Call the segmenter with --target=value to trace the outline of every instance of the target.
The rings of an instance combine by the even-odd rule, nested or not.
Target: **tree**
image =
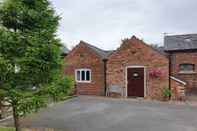
[[[60,18],[55,12],[48,0],[4,0],[0,7],[0,75],[0,96],[2,100],[10,103],[12,107],[13,111],[14,123],[17,131],[21,131],[19,120],[20,117],[30,113],[38,111],[39,108],[46,106],[47,103],[50,97],[56,98],[54,100],[59,100],[68,94],[70,89],[74,85],[71,79],[63,76],[62,67],[61,51],[60,47],[61,45],[59,40],[56,36],[57,26],[58,28],[58,22]]]
[[[150,44],[151,47],[155,49],[159,49],[164,47],[157,44]]]

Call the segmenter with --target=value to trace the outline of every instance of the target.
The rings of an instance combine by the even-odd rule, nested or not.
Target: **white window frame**
[[[81,68],[83,69],[75,69],[75,81],[78,83],[91,83],[92,78],[91,77],[92,76],[91,73],[91,69]],[[89,71],[90,72],[90,80],[83,80],[82,81],[82,77],[81,72],[84,71],[85,71],[85,79],[86,79],[86,72]],[[80,77],[79,75],[80,79],[79,81],[77,78],[77,74],[78,70],[80,73]]]
[[[179,73],[195,73],[195,64],[189,63],[181,63],[183,64],[179,64]],[[194,69],[192,70],[181,70],[181,66],[185,66],[183,65],[192,65]]]

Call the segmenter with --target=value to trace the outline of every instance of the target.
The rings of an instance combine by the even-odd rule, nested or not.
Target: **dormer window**
[[[182,73],[190,73],[195,72],[195,65],[194,64],[184,63],[185,64],[180,64],[179,67],[179,72]]]

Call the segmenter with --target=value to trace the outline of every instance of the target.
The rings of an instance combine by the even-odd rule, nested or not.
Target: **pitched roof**
[[[165,52],[164,47],[162,46],[155,48],[160,54],[167,56],[167,53]],[[153,48],[154,48],[154,47]]]
[[[167,55],[164,51],[163,47],[160,47],[156,48],[146,43],[142,40],[141,40],[135,36],[132,36],[130,40],[138,40],[139,41],[150,48],[157,52],[161,55],[167,57]]]
[[[112,50],[103,50],[86,42],[82,41],[79,42],[82,43],[86,45],[88,47],[94,51],[103,59],[107,59],[109,55],[114,51]]]
[[[165,51],[173,51],[186,50],[190,50],[197,49],[197,34],[188,34],[184,35],[179,35],[165,36],[164,41]]]

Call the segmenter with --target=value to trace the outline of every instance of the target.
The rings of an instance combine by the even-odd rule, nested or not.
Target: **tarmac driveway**
[[[166,103],[141,100],[129,99],[116,99],[96,97],[80,96],[65,102],[56,104],[49,108],[44,109],[37,114],[29,117],[22,122],[27,127],[41,127],[54,128],[61,129],[67,131],[197,131],[197,107],[190,106],[186,104],[180,105]]]

